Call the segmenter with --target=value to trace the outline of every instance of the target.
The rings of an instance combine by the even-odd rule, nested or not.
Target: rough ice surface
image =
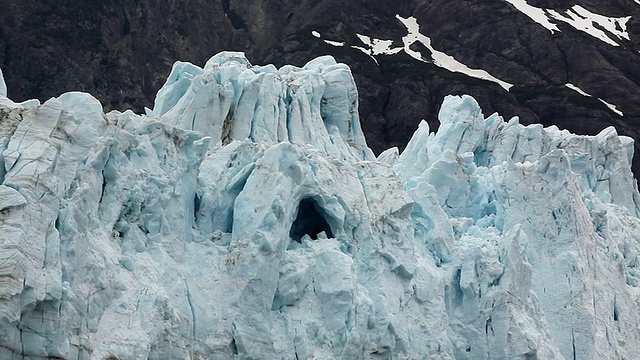
[[[178,62],[147,115],[103,111],[99,102],[86,93],[68,93],[39,105],[0,100],[0,359],[593,359],[634,358],[639,353],[638,304],[640,279],[638,193],[629,165],[633,152],[632,140],[608,128],[595,137],[581,136],[539,125],[521,126],[516,117],[506,122],[496,114],[485,118],[474,99],[467,96],[446,98],[439,116],[441,126],[436,134],[423,122],[402,154],[393,148],[373,158],[358,123],[357,92],[348,68],[325,56],[301,68],[254,67],[239,53],[220,53],[202,67]]]

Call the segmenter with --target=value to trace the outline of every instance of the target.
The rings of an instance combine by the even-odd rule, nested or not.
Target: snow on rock
[[[548,10],[540,8],[534,6],[529,4],[526,0],[503,0],[509,3],[513,6],[518,10],[530,18],[537,23],[548,29],[552,33],[555,31],[559,31],[557,25],[551,22],[549,17]]]
[[[569,24],[574,28],[598,39],[612,46],[621,46],[611,35],[620,40],[630,40],[627,28],[627,24],[632,16],[620,17],[610,17],[595,13],[579,5],[573,5],[572,7],[559,10],[541,8],[528,4],[526,0],[504,0],[537,23],[548,29],[553,33],[560,30],[554,20],[563,22]]]
[[[408,34],[402,38],[404,45],[404,51],[417,60],[425,62],[425,58],[417,51],[411,49],[411,45],[417,42],[422,43],[430,52],[430,57],[435,65],[453,72],[461,73],[471,77],[494,82],[508,91],[514,85],[496,78],[484,70],[480,69],[473,69],[460,62],[453,57],[443,52],[433,49],[430,38],[420,33],[419,26],[415,17],[404,18],[397,14],[396,17],[406,28]]]
[[[639,253],[640,225],[637,189],[629,168],[634,144],[611,128],[594,137],[574,135],[553,127],[521,126],[515,118],[506,123],[496,114],[485,119],[475,100],[467,96],[446,98],[440,114],[441,127],[434,135],[424,121],[402,154],[392,148],[375,159],[367,147],[358,123],[356,89],[348,68],[325,56],[299,68],[253,67],[240,53],[220,53],[202,67],[177,62],[148,115],[114,111],[104,115],[99,102],[86,93],[69,93],[30,108],[10,102],[0,102],[0,349],[0,358],[149,359],[364,358],[368,359],[633,358],[638,352]]]
[[[461,73],[474,78],[490,81],[499,85],[507,91],[514,85],[496,78],[484,70],[480,69],[473,69],[460,62],[453,57],[433,48],[430,38],[419,32],[419,25],[414,17],[404,18],[396,14],[396,18],[401,22],[406,29],[407,35],[402,38],[402,47],[394,47],[394,41],[374,38],[361,34],[356,34],[363,46],[352,45],[351,48],[359,50],[370,57],[377,65],[378,62],[375,56],[384,55],[388,56],[397,54],[403,51],[410,56],[418,61],[432,63],[437,66],[452,72]],[[412,45],[419,42],[429,50],[429,54],[422,54],[418,51],[411,49]],[[345,42],[341,42],[326,40],[322,40],[327,44],[338,47],[345,46]],[[320,38],[319,34],[316,31],[317,36],[312,33],[315,37]]]
[[[596,98],[615,113],[620,116],[624,116],[623,112],[619,111],[616,106],[607,102],[600,98]],[[592,97],[592,95],[588,94],[578,87],[570,83],[566,83],[565,86],[573,90],[586,97]]]
[[[372,57],[372,58],[377,64],[377,59],[373,56],[382,55],[391,55],[396,54],[402,51],[404,49],[401,47],[393,47],[393,40],[384,40],[372,38],[368,36],[360,34],[356,34],[358,38],[366,47],[356,46],[351,47],[359,50]]]
[[[614,105],[610,103],[609,103],[604,100],[600,98],[597,99],[604,104],[606,106],[612,111],[618,115],[620,116],[624,116],[624,113],[616,108],[618,107]]]
[[[619,40],[630,40],[627,28],[627,22],[630,20],[631,16],[617,18],[613,17],[609,17],[592,12],[579,5],[576,5],[566,10],[566,15],[562,14],[555,10],[547,10],[551,17],[567,23],[576,29],[584,32],[600,40],[613,46],[619,46],[619,43],[614,40],[609,34],[613,35]]]

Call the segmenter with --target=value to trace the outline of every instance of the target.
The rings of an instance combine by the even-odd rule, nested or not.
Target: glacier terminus
[[[365,141],[358,116],[358,93],[349,67],[325,55],[301,67],[252,66],[242,53],[224,52],[214,56],[202,67],[178,61],[146,114],[112,111],[105,114],[100,103],[88,93],[72,92],[44,101],[13,102],[0,75],[0,359],[633,359],[639,355],[640,261],[640,196],[630,167],[634,141],[609,127],[596,136],[580,136],[554,127],[522,126],[516,117],[506,121],[496,113],[486,117],[471,96],[446,96],[439,114],[440,128],[433,133],[423,121],[402,153],[393,147],[376,157]]]

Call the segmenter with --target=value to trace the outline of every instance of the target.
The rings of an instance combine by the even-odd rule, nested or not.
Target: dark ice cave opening
[[[293,223],[290,230],[290,236],[294,241],[301,242],[301,240],[304,235],[309,235],[313,240],[317,239],[319,233],[324,231],[329,239],[335,236],[334,235],[329,224],[325,218],[325,214],[323,210],[313,198],[305,198],[300,201],[296,218]]]

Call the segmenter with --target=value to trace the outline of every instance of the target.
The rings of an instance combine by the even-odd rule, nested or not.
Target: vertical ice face
[[[240,53],[220,53],[203,67],[177,62],[148,115],[114,112],[104,114],[98,101],[86,93],[69,93],[41,104],[0,103],[0,358],[242,359],[257,358],[431,358],[435,359],[566,358],[633,358],[638,352],[638,277],[640,226],[637,189],[629,168],[633,145],[610,128],[595,137],[579,136],[553,128],[519,125],[516,118],[506,122],[496,114],[486,118],[472,97],[446,97],[440,113],[441,129],[431,134],[426,123],[421,124],[402,155],[392,149],[373,159],[358,123],[357,93],[348,68],[325,56],[300,68],[253,67]]]
[[[501,351],[512,351],[518,347],[513,339],[496,346],[504,336],[522,336],[520,343],[535,344],[542,337],[553,335],[553,343],[565,358],[625,357],[636,352],[640,333],[633,329],[638,314],[631,312],[626,320],[617,315],[620,304],[631,307],[637,302],[638,192],[630,170],[630,139],[618,136],[613,128],[604,129],[598,136],[577,136],[553,127],[544,129],[541,125],[521,126],[516,119],[506,122],[495,114],[484,120],[476,101],[469,97],[446,97],[440,113],[441,126],[436,136],[427,136],[428,126],[422,124],[394,167],[405,184],[405,189],[425,212],[414,215],[416,229],[424,228],[431,239],[442,239],[439,249],[451,248],[456,257],[440,257],[455,269],[450,292],[450,316],[460,320],[458,333],[472,334],[478,327],[467,328],[470,321],[486,320],[487,343],[476,343],[477,352],[470,346],[472,357],[482,357],[486,351],[507,358],[511,356]],[[517,330],[504,323],[496,326],[496,319],[506,319],[494,302],[512,306],[516,301],[524,307],[507,310],[531,315]],[[423,226],[424,218],[434,218],[433,202],[438,202],[453,231],[452,237],[448,226]],[[433,200],[427,202],[422,188],[430,188],[435,195]],[[623,338],[631,340],[625,344],[609,342],[608,338]],[[505,303],[498,300],[500,289],[507,289]],[[625,227],[619,221],[629,221]]]
[[[355,157],[359,159],[373,159],[373,155],[366,145],[359,121],[357,104],[358,100],[357,90],[349,68],[343,64],[337,64],[332,57],[326,56],[311,61],[302,68],[288,66],[278,69],[272,66],[252,66],[242,53],[225,52],[212,57],[203,69],[188,63],[177,62],[165,84],[158,93],[153,110],[148,114],[158,116],[166,123],[195,131],[213,138],[215,144],[225,145],[234,140],[250,139],[255,142],[271,144],[286,141],[296,144],[310,144],[336,157]]]

